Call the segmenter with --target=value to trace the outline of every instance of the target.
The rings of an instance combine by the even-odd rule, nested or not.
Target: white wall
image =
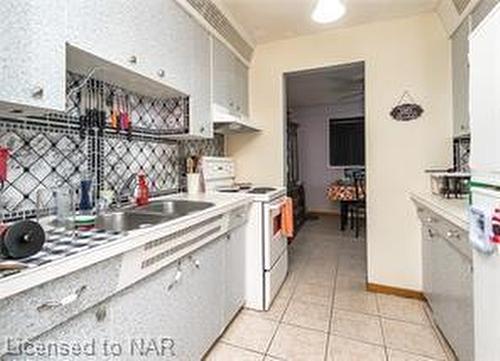
[[[452,132],[450,43],[436,14],[425,14],[416,17],[369,24],[266,44],[257,47],[250,73],[250,92],[251,118],[264,130],[259,134],[236,136],[228,140],[228,152],[236,159],[240,179],[271,184],[284,184],[284,110],[283,73],[358,61],[366,61],[366,123],[368,214],[368,282],[417,290],[421,290],[421,244],[419,224],[409,197],[409,191],[428,191],[429,181],[423,170],[428,166],[451,164],[451,136]],[[390,119],[389,112],[406,88],[420,102],[425,110],[423,117],[413,122],[400,123]]]
[[[328,120],[332,118],[344,118],[364,116],[364,106],[363,102],[348,104],[340,104],[337,106],[322,106],[293,108],[293,120],[299,124],[298,134],[299,152],[299,166],[300,178],[304,185],[306,196],[306,204],[308,211],[323,212],[338,211],[339,205],[328,200],[326,196],[326,190],[329,184],[336,180],[343,178],[345,172],[340,168],[332,168],[328,166]]]

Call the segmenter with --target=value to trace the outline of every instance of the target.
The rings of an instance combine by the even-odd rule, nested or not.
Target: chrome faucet
[[[128,177],[123,185],[118,191],[116,197],[116,202],[119,209],[122,205],[122,204],[121,200],[123,195],[127,195],[127,199],[130,199],[133,195],[135,188],[136,187],[132,187],[132,186],[135,180],[136,182],[137,175],[134,173]]]

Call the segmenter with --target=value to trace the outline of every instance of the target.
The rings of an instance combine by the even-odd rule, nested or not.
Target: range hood
[[[243,115],[233,113],[228,110],[227,109],[216,104],[213,104],[213,118],[214,132],[221,134],[234,134],[256,132],[261,131],[248,121],[247,117],[241,116]]]

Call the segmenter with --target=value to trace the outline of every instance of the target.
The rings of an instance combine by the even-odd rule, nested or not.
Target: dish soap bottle
[[[149,203],[149,191],[145,174],[141,172],[141,173],[138,174],[138,182],[136,190],[135,199],[137,206],[141,206],[145,205]]]

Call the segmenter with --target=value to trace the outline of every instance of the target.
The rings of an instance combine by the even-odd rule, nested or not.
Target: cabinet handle
[[[435,236],[433,231],[431,229],[427,229],[429,237],[431,238],[435,238],[433,237]]]
[[[173,280],[167,287],[167,291],[170,292],[180,281],[182,277],[182,273],[181,262],[179,261],[177,265],[177,270]]]
[[[165,75],[165,71],[163,69],[159,69],[161,70],[158,70],[157,75],[161,78],[163,78]]]
[[[44,96],[44,88],[42,87],[36,87],[33,89],[32,96],[33,98],[38,99],[42,99]]]
[[[200,128],[200,133],[204,133],[205,132],[205,128],[206,127],[202,126]]]
[[[69,305],[77,301],[85,290],[86,290],[87,286],[82,286],[73,293],[61,299],[62,300],[49,301],[37,307],[37,310],[40,312],[56,309],[65,306]]]
[[[190,262],[194,265],[196,269],[200,269],[201,268],[201,264],[199,260],[194,258],[193,256],[189,256],[189,258],[188,258]]]
[[[438,223],[436,219],[432,217],[428,217],[426,221],[428,224]]]
[[[131,57],[130,55],[129,62],[129,63],[133,64],[137,64],[138,60],[137,56],[133,55]]]
[[[107,311],[106,306],[102,306],[97,310],[95,315],[96,317],[97,322],[101,322],[104,321],[107,316]]]
[[[451,230],[446,233],[446,237],[450,239],[453,238],[459,238],[460,234],[456,231]]]

